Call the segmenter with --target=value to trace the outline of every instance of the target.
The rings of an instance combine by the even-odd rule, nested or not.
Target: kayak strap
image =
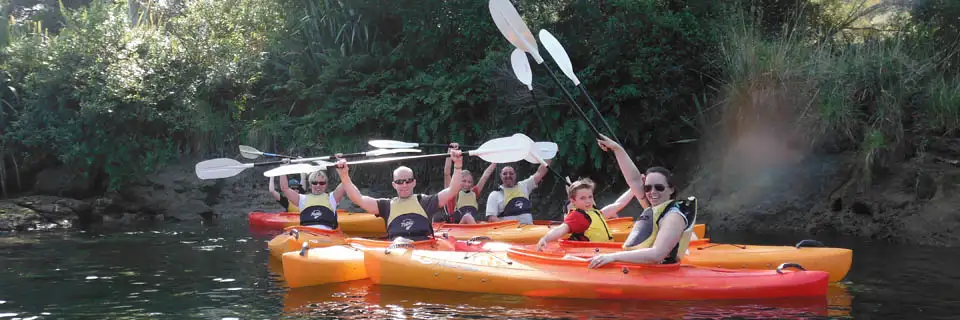
[[[466,241],[470,245],[482,243],[484,241],[490,241],[493,239],[487,236],[475,236]]]
[[[383,253],[389,255],[390,253],[390,249],[402,248],[413,249],[414,249],[414,245],[410,243],[394,243],[385,248]]]
[[[697,247],[697,250],[702,250],[718,246],[722,246],[726,245],[729,246],[733,246],[740,249],[746,249],[746,245],[729,244],[725,244],[715,243],[708,246],[701,247]]]
[[[776,270],[778,274],[784,274],[783,270],[786,269],[791,268],[798,269],[802,271],[806,271],[807,270],[800,265],[801,264],[793,263],[784,263],[780,265],[779,265]]]
[[[803,240],[799,242],[795,245],[796,248],[809,247],[826,247],[823,243],[816,240],[812,240],[808,239],[807,240]]]

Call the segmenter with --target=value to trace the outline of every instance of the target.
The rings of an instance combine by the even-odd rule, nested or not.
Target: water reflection
[[[844,284],[831,285],[827,298],[809,298],[715,301],[622,301],[542,298],[454,292],[375,285],[367,279],[345,283],[290,289],[283,295],[284,315],[288,317],[312,317],[319,316],[345,318],[368,318],[373,316],[392,315],[416,318],[430,318],[451,316],[471,318],[612,318],[659,319],[745,317],[750,318],[837,317],[850,317],[852,298]]]

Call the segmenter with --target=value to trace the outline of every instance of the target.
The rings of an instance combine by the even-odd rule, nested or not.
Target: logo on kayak
[[[413,224],[413,220],[411,219],[404,219],[401,223],[401,227],[408,231],[412,228]]]

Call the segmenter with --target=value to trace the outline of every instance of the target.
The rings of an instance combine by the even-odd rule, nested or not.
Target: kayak
[[[377,249],[381,252],[390,252],[390,248],[395,242],[356,238],[348,238],[345,245],[338,245],[316,248],[284,253],[282,259],[283,276],[288,285],[293,288],[364,279],[368,278],[364,262],[363,249]],[[453,250],[453,246],[447,241],[434,239],[399,245],[423,250]]]
[[[386,235],[384,223],[383,219],[368,213],[360,213],[350,212],[343,210],[338,210],[338,218],[339,228],[346,234],[377,237]],[[299,214],[290,212],[250,212],[248,215],[248,220],[251,227],[262,229],[280,230],[287,227],[299,225]]]
[[[852,263],[852,250],[843,248],[833,248],[823,247],[818,241],[804,240],[794,246],[768,246],[712,243],[709,239],[690,240],[687,254],[682,258],[681,263],[697,266],[736,269],[772,270],[783,263],[797,263],[809,270],[829,272],[829,282],[840,282],[849,271]],[[548,245],[543,251],[561,254],[590,255],[623,251],[621,242],[592,242],[560,240]],[[512,248],[535,250],[535,245],[523,245],[519,246],[501,242],[475,241],[452,241],[456,251],[465,252],[504,252]]]
[[[461,239],[487,240],[519,244],[535,244],[551,229],[563,223],[556,221],[535,220],[533,225],[520,225],[518,221],[512,220],[506,220],[490,223],[468,224],[435,223],[434,228],[436,237],[443,237]],[[607,219],[607,225],[616,242],[622,242],[626,240],[632,230],[634,219],[629,217]],[[705,231],[705,225],[699,224],[694,226],[694,231],[699,238],[703,238]]]
[[[612,263],[597,269],[588,269],[586,261],[564,259],[562,254],[537,252],[513,247],[505,252],[472,252],[434,251],[399,248],[391,251],[379,250],[364,250],[364,265],[372,281],[377,284],[440,290],[560,298],[654,300],[758,299],[794,297],[821,297],[826,295],[829,274],[822,271],[802,271],[798,265],[783,265],[774,270],[735,270],[678,264],[668,265],[647,265],[623,263]]]
[[[279,259],[282,257],[283,253],[301,250],[305,242],[310,248],[319,247],[326,247],[336,245],[346,244],[346,237],[340,229],[334,230],[327,230],[316,227],[308,226],[291,226],[285,228],[281,234],[277,235],[268,242],[268,249],[272,257]]]

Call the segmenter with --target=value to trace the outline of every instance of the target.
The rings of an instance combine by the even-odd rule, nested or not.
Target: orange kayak
[[[377,237],[386,235],[384,221],[372,214],[364,213],[349,212],[345,210],[338,210],[338,218],[339,228],[345,233],[354,235]],[[249,224],[252,228],[278,230],[283,229],[287,227],[299,225],[299,214],[288,212],[249,212],[248,217]]]
[[[791,271],[787,265],[775,270],[735,270],[684,265],[650,265],[615,263],[596,269],[588,269],[586,261],[564,259],[562,254],[542,253],[513,247],[506,252],[487,252],[471,253],[444,251],[410,250],[402,248],[387,252],[383,250],[364,250],[364,260],[368,274],[373,282],[382,285],[391,285],[442,290],[562,298],[603,299],[672,300],[753,299],[816,296],[825,296],[828,284],[828,273],[820,271]]]
[[[288,285],[293,288],[343,282],[368,278],[364,262],[363,249],[376,249],[381,252],[389,252],[393,242],[358,238],[346,238],[347,245],[337,245],[283,253],[282,260],[283,276]],[[454,250],[449,241],[433,239],[431,240],[417,241],[404,246],[424,250]]]
[[[690,241],[688,252],[680,263],[698,266],[731,269],[773,270],[782,263],[794,263],[802,265],[808,270],[829,272],[829,282],[840,282],[849,271],[852,263],[852,250],[843,248],[827,248],[817,242],[808,240],[802,241],[794,246],[768,246],[712,243],[709,238]],[[544,251],[560,254],[589,255],[622,251],[622,243],[612,242],[607,243],[562,240],[549,245]],[[503,252],[513,248],[536,250],[533,245],[516,245],[500,242],[470,241],[452,241],[456,251],[467,252]],[[809,244],[819,245],[817,248]]]
[[[345,236],[339,229],[335,230],[327,230],[315,227],[307,226],[292,226],[284,228],[283,233],[277,235],[268,242],[268,248],[272,257],[280,259],[284,253],[301,250],[305,242],[309,248],[319,247],[326,247],[336,245],[346,244]]]

